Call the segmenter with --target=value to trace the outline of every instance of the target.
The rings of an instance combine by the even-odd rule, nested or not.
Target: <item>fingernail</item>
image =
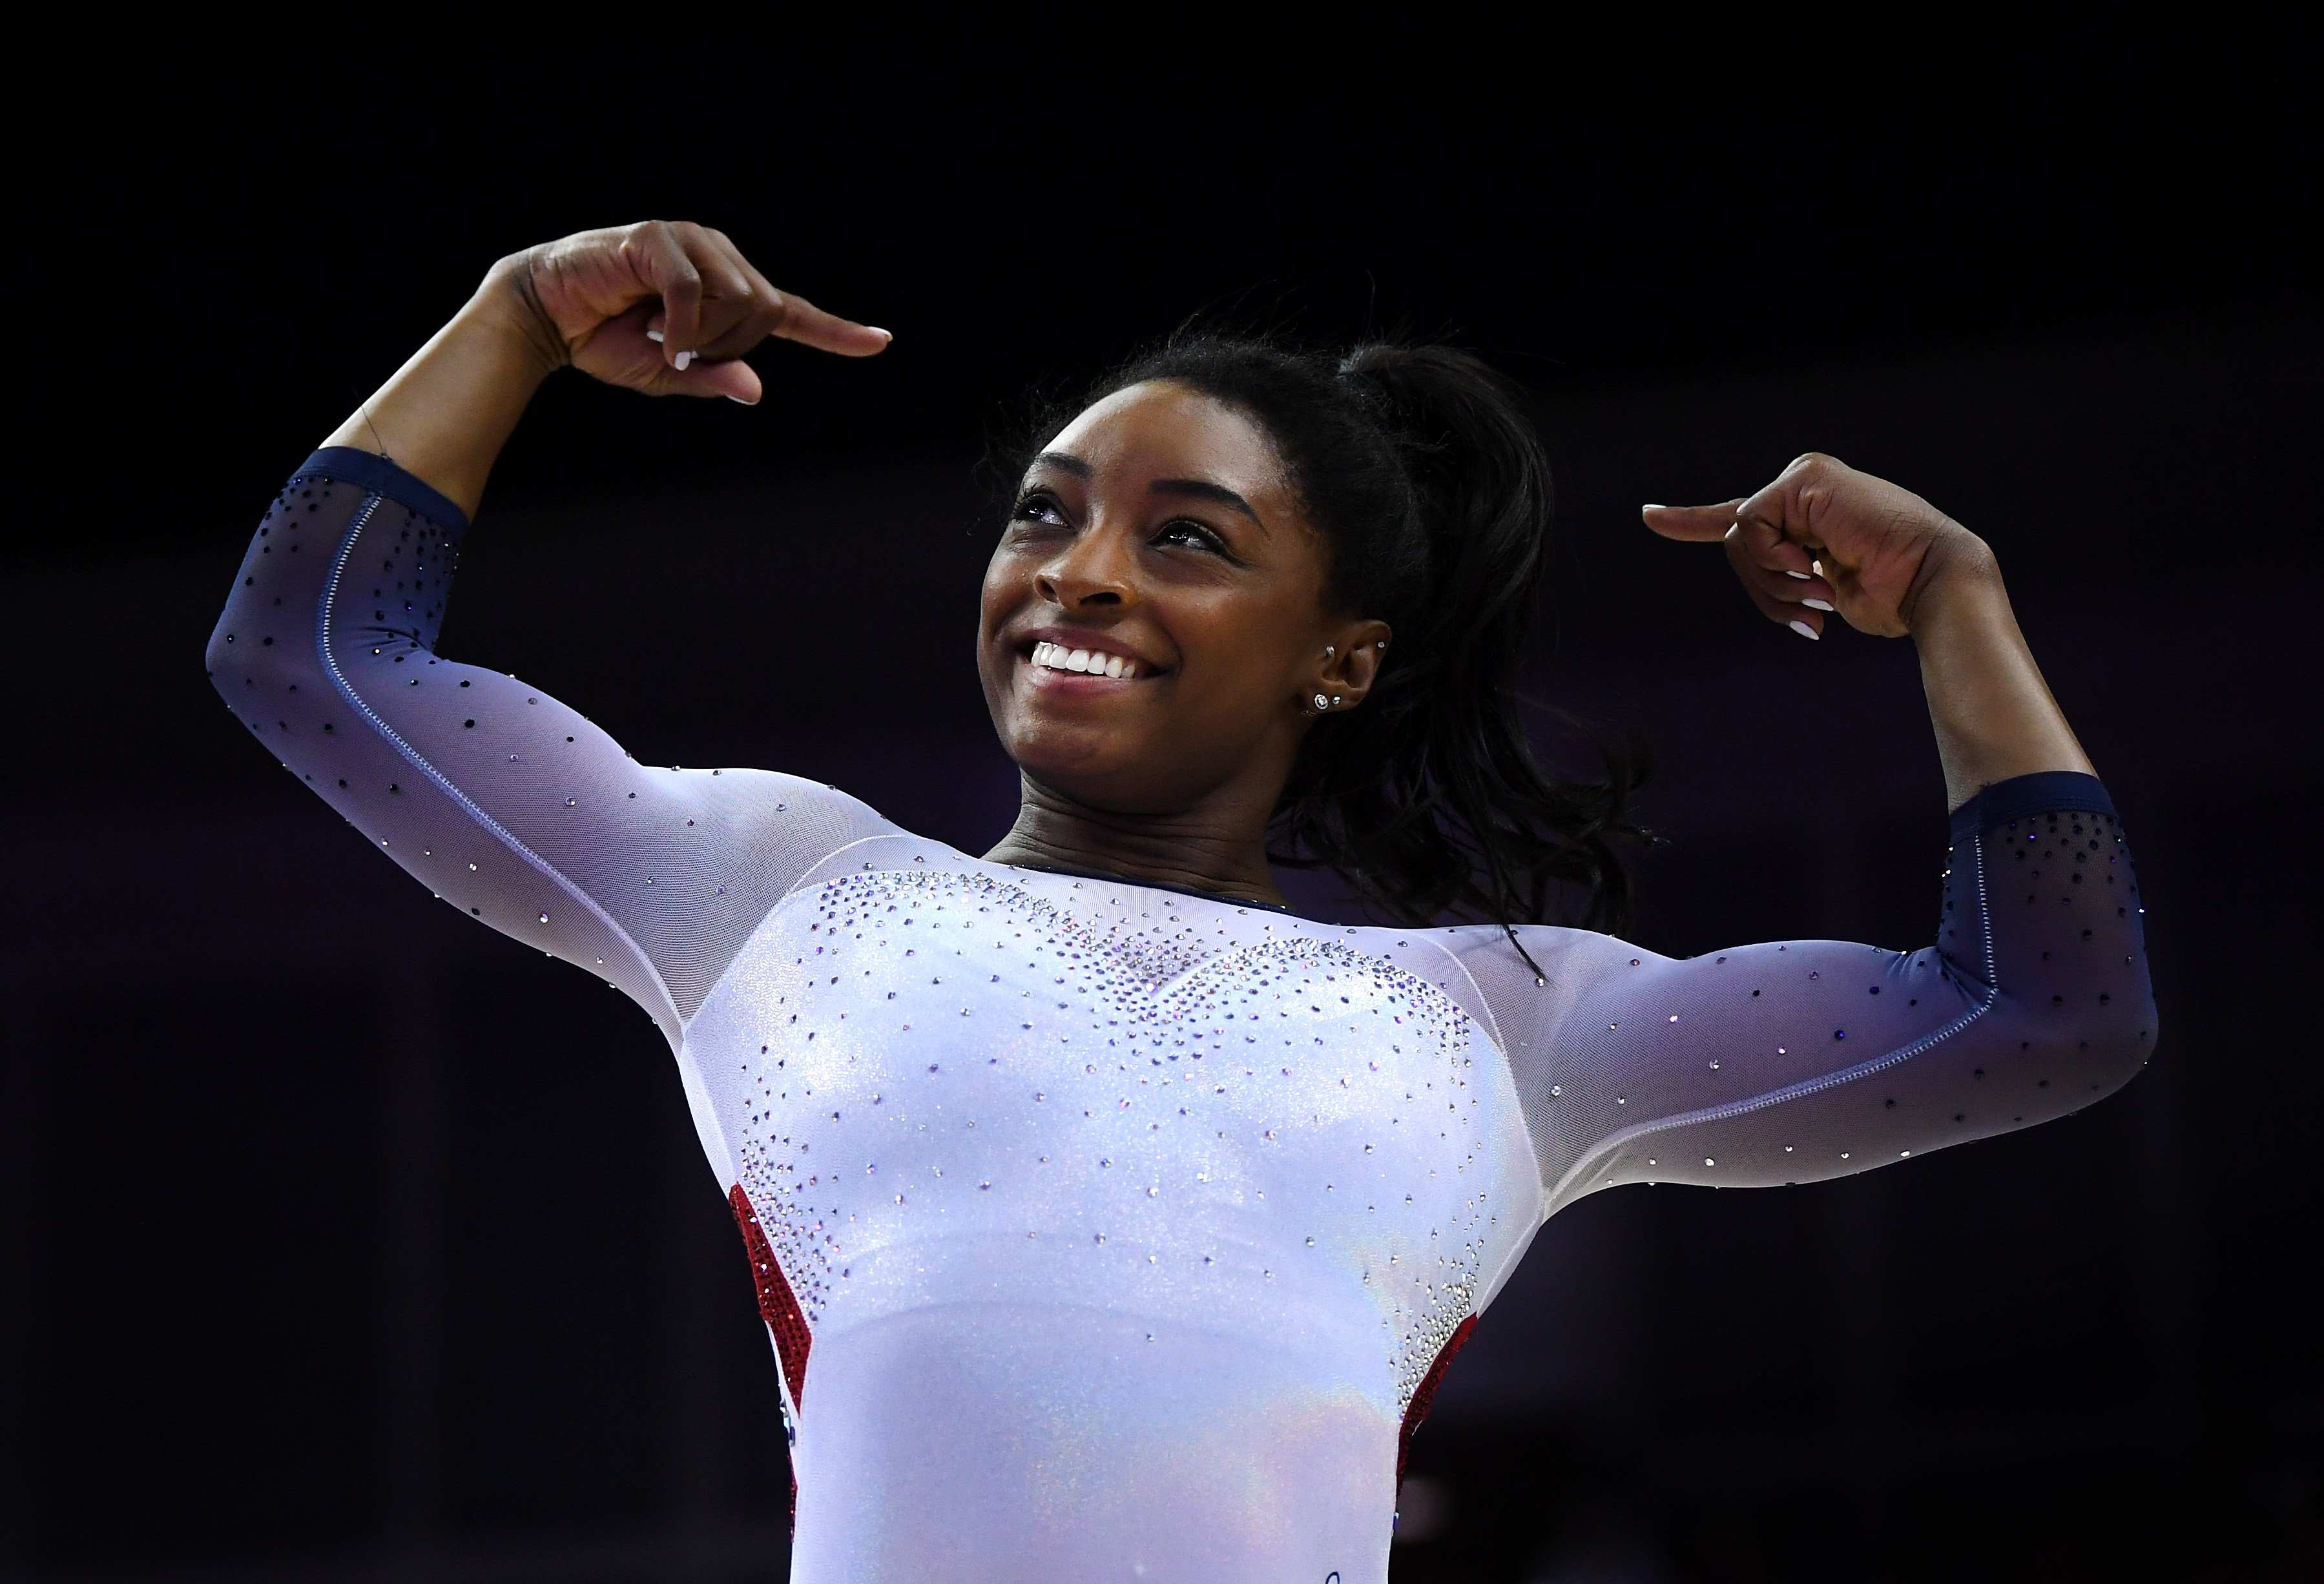
[[[678,351],[674,357],[674,366],[677,371],[681,373],[687,370],[695,355],[691,349]]]
[[[647,338],[657,344],[662,343],[665,339],[664,331],[650,329],[646,331]]]
[[[866,328],[891,341],[894,339],[893,334],[884,328],[874,326],[867,326]]]
[[[1786,575],[1794,578],[1803,580],[1808,580],[1812,577],[1811,574],[1785,568]]]
[[[1793,620],[1788,624],[1791,629],[1803,637],[1812,640],[1820,640],[1820,634],[1814,627],[1802,620]]]
[[[733,394],[727,394],[725,398],[730,401],[747,407],[756,405],[756,403]]]
[[[1668,506],[1659,503],[1646,503],[1642,506],[1643,511],[1650,511],[1668,510]]]
[[[1809,608],[1828,612],[1834,612],[1834,606],[1824,600],[1814,598],[1805,598],[1801,603]]]

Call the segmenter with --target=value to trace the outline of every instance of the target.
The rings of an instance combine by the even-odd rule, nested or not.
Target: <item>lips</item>
[[[1139,661],[1094,647],[1072,647],[1061,642],[1041,640],[1035,643],[1029,659],[1034,667],[1054,671],[1122,679],[1135,679],[1142,668]]]

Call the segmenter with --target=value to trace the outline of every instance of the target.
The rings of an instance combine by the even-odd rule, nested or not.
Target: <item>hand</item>
[[[1797,457],[1774,482],[1749,497],[1702,507],[1646,506],[1641,513],[1647,527],[1668,539],[1701,541],[1723,540],[1731,566],[1763,614],[1811,638],[1821,638],[1825,612],[1835,612],[1860,631],[1888,637],[1906,636],[1929,584],[1947,566],[1991,567],[1991,555],[1981,540],[1916,494],[1818,453]]]
[[[886,348],[890,333],[835,317],[770,284],[723,233],[689,223],[650,222],[568,235],[501,261],[490,278],[552,365],[569,364],[603,381],[652,394],[724,395],[750,404],[761,400],[761,382],[741,356],[771,335],[844,355],[866,357]]]

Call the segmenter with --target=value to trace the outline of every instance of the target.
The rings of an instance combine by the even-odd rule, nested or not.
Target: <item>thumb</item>
[[[667,386],[674,393],[704,397],[724,396],[747,405],[757,405],[764,392],[761,378],[749,364],[738,358],[716,363],[695,361],[684,371],[664,374]]]
[[[1741,497],[1720,504],[1695,506],[1644,505],[1641,510],[1642,520],[1648,528],[1664,538],[1684,541],[1707,542],[1721,540],[1735,523],[1737,511],[1744,502]]]

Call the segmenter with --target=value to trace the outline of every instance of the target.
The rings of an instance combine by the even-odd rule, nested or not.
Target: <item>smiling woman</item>
[[[1003,849],[1011,861],[1130,872],[1280,904],[1269,862],[1330,867],[1380,916],[1420,925],[1456,912],[1507,924],[1547,916],[1559,887],[1579,889],[1570,912],[1596,924],[1618,923],[1628,889],[1612,843],[1625,833],[1626,766],[1595,785],[1560,785],[1541,773],[1517,712],[1515,682],[1550,519],[1547,459],[1516,393],[1476,359],[1449,348],[1370,345],[1342,359],[1207,336],[1175,343],[1111,374],[1019,470],[1024,484],[986,581],[982,652],[986,694],[1004,741],[1027,776],[1022,818]],[[1015,699],[1008,664],[1031,625],[1040,640],[1143,658],[1146,674],[1172,683],[1070,721],[1047,698]],[[1088,819],[1089,810],[1173,815],[1159,848],[1148,826]],[[1272,828],[1280,851],[1251,838]],[[1201,855],[1201,874],[1173,869]]]
[[[543,378],[566,364],[648,393],[759,396],[742,354],[770,334],[865,356],[889,338],[774,290],[718,232],[657,223],[574,236],[500,262],[471,301],[298,472],[261,523],[208,651],[213,681],[266,747],[444,900],[622,988],[669,1036],[705,1151],[728,1193],[776,1352],[797,1485],[794,1578],[1384,1579],[1402,1454],[1446,1367],[1548,1214],[1604,1187],[1646,1181],[1764,1186],[1836,1176],[2063,1114],[2126,1082],[2154,1043],[2136,884],[2109,804],[2032,664],[1985,545],[1915,495],[1812,455],[1748,498],[1644,514],[1665,536],[1719,542],[1763,612],[1812,639],[1828,616],[1915,641],[1955,810],[1936,944],[1911,953],[1827,941],[1767,943],[1681,962],[1542,917],[1560,886],[1603,918],[1619,907],[1622,778],[1570,787],[1536,768],[1509,695],[1548,522],[1547,471],[1520,402],[1475,360],[1445,349],[1368,345],[1336,358],[1231,341],[1185,342],[1124,368],[1036,438],[984,583],[979,662],[995,723],[1023,775],[1019,820],[982,858],[912,835],[840,791],[770,771],[650,769],[558,700],[434,652],[453,564],[494,458]],[[1333,867],[1389,924],[1331,927],[1290,914],[1272,876],[1282,861]]]

